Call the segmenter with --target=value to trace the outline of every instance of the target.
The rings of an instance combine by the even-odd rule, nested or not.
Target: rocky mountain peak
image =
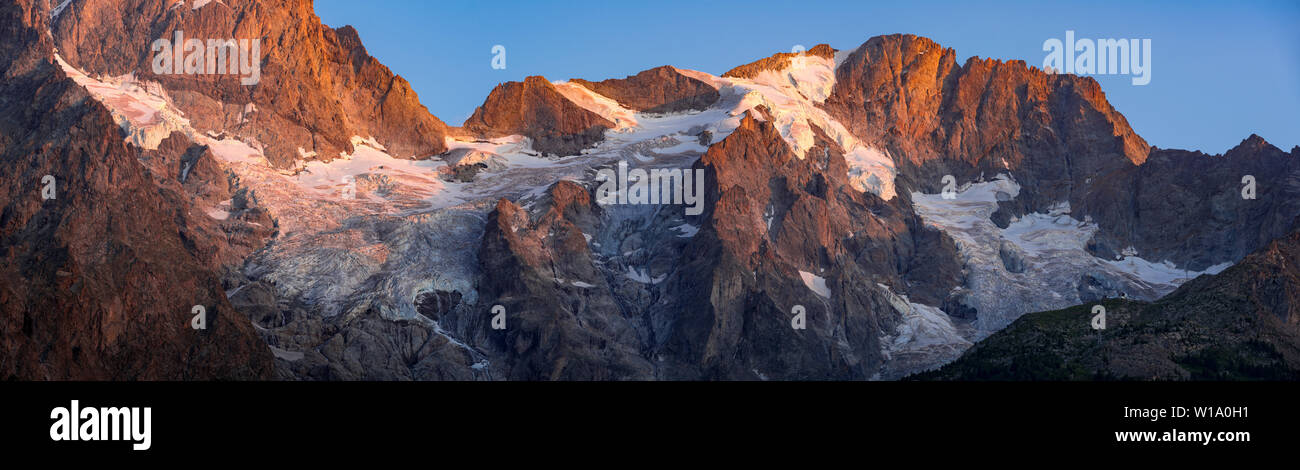
[[[574,103],[563,95],[543,76],[531,76],[520,82],[506,82],[495,87],[485,100],[465,122],[461,129],[479,138],[491,138],[520,134],[532,140],[533,149],[544,154],[564,156],[574,154],[603,140],[605,130],[614,127],[614,123]]]
[[[0,187],[0,327],[0,378],[30,380],[176,380],[197,378],[270,379],[274,358],[246,319],[226,299],[217,266],[226,260],[227,237],[238,237],[258,246],[267,232],[238,235],[204,213],[204,200],[230,188],[223,172],[215,171],[201,148],[192,149],[179,139],[169,141],[163,150],[169,154],[144,158],[138,148],[128,145],[106,107],[54,65],[54,48],[48,32],[49,2],[42,0],[15,0],[0,4],[0,68],[6,75],[0,83],[0,163],[7,170]],[[206,328],[193,329],[190,322],[196,307],[203,307]],[[180,162],[188,161],[198,172],[182,177]],[[157,159],[158,167],[142,165],[144,159]]]
[[[364,46],[361,41],[359,33],[352,25],[345,25],[334,29],[340,45],[346,50],[355,50],[359,48],[362,53],[366,52]]]
[[[825,44],[819,44],[811,49],[801,52],[778,53],[763,59],[736,67],[723,74],[722,77],[747,78],[752,78],[765,71],[778,71],[788,67],[792,58],[800,56],[813,56],[833,60],[836,50]]]
[[[598,82],[576,79],[570,81],[616,101],[623,107],[649,113],[663,113],[705,109],[715,103],[719,98],[719,92],[710,85],[679,73],[676,68],[666,65],[647,70],[623,79],[609,79]]]
[[[1253,133],[1236,146],[1224,153],[1224,157],[1231,158],[1246,155],[1257,155],[1262,153],[1273,154],[1283,154],[1287,153],[1269,143],[1259,135]]]
[[[319,22],[310,0],[213,2],[195,10],[170,0],[74,0],[54,21],[52,35],[65,61],[92,76],[117,76],[133,73],[142,80],[160,83],[196,131],[224,133],[262,146],[269,161],[278,167],[289,167],[299,158],[333,159],[341,153],[353,153],[352,137],[374,138],[396,157],[423,158],[443,152],[446,125],[427,111],[407,82],[368,55],[353,27],[330,28]],[[256,61],[259,77],[254,84],[243,84],[239,74],[205,70],[201,73],[154,73],[155,40],[174,42],[178,34],[185,40],[215,41],[234,40],[259,40]]]
[[[836,70],[835,86],[823,107],[862,141],[885,149],[894,156],[901,178],[919,191],[938,192],[942,177],[952,175],[959,181],[972,181],[1004,173],[1033,188],[1016,201],[1022,212],[1043,211],[1060,201],[1073,201],[1089,192],[1098,174],[1144,163],[1151,147],[1130,128],[1125,118],[1107,102],[1104,94],[1092,78],[1047,73],[1018,61],[971,58],[959,65],[955,52],[921,36],[899,34],[873,37],[845,57]]]

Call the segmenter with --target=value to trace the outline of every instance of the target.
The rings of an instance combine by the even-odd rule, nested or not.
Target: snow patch
[[[889,287],[882,284],[877,284],[891,305],[902,317],[902,321],[891,341],[885,343],[887,348],[892,352],[909,350],[913,351],[935,346],[954,348],[959,352],[969,347],[972,343],[964,337],[953,324],[948,315],[938,308],[910,301],[906,296],[893,293]]]
[[[551,82],[558,92],[580,107],[596,114],[614,123],[616,130],[625,130],[637,126],[636,111],[623,107],[616,101],[578,84],[565,81]]]
[[[105,77],[93,78],[67,63],[59,54],[55,54],[56,61],[67,75],[108,108],[115,122],[128,133],[126,140],[142,148],[153,150],[174,131],[181,132],[196,140],[188,119],[184,118],[182,113],[173,106],[164,88],[156,82],[140,81],[132,74],[115,77]]]
[[[731,97],[734,104],[729,114],[738,117],[762,104],[772,115],[773,123],[798,157],[802,159],[816,142],[813,126],[820,128],[829,138],[843,149],[851,181],[856,189],[875,194],[888,201],[896,197],[895,182],[897,173],[892,157],[857,138],[819,106],[830,95],[835,83],[835,64],[832,60],[816,56],[803,55],[791,59],[788,67],[775,71],[763,71],[752,79],[711,77],[701,72],[692,71],[687,75],[718,87],[724,98]],[[755,119],[762,119],[760,113],[753,112]]]
[[[217,220],[227,220],[231,214],[229,212],[216,208],[210,208],[206,210],[206,215],[211,218]]]
[[[799,271],[800,276],[805,286],[821,297],[828,299],[831,297],[831,292],[826,284],[826,280],[821,277],[805,271]]]
[[[699,227],[687,223],[683,223],[683,224],[670,228],[679,232],[678,237],[681,238],[692,238],[699,232]]]
[[[1216,275],[1229,267],[1234,263],[1226,262],[1211,266],[1202,271],[1191,271],[1179,268],[1170,261],[1152,262],[1133,255],[1120,260],[1106,260],[1115,269],[1154,284],[1179,285],[1203,274]]]
[[[231,138],[216,139],[206,136],[200,136],[199,141],[208,146],[210,150],[219,161],[230,163],[240,163],[264,166],[269,164],[263,154],[261,149],[239,140]]]
[[[305,356],[304,352],[291,351],[279,348],[275,346],[269,346],[274,356],[277,358],[289,361],[297,361],[303,359]]]
[[[70,4],[73,0],[64,0],[52,9],[51,14],[51,19],[57,18]]]
[[[363,177],[377,185],[374,189],[384,193],[390,188],[400,189],[405,195],[424,200],[437,206],[451,206],[461,201],[452,184],[443,181],[437,177],[436,167],[443,166],[441,162],[426,160],[421,161],[396,158],[386,153],[381,145],[370,138],[365,139],[353,136],[352,140],[354,145],[354,153],[326,162],[317,160],[306,162],[299,173],[291,178],[304,192],[321,197],[338,197],[349,184],[360,186]],[[358,191],[353,194],[358,198],[369,197],[365,195],[376,191]]]
[[[626,276],[631,281],[643,284],[657,284],[663,281],[668,276],[665,274],[652,278],[649,275],[647,270],[635,268],[631,266],[628,266]]]
[[[191,6],[191,10],[197,10],[205,6],[214,1],[218,4],[225,5],[221,0],[194,0]]]

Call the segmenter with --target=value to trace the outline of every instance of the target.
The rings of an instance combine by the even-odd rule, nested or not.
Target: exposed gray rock
[[[1025,253],[1018,247],[1004,239],[1000,241],[999,256],[1002,261],[1003,265],[1008,272],[1017,273],[1022,273],[1025,269]]]

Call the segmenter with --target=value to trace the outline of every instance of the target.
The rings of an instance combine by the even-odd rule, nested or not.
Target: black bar
[[[171,455],[193,457],[218,448],[225,457],[366,454],[397,449],[442,449],[495,451],[520,445],[560,448],[595,446],[638,447],[666,452],[736,439],[750,450],[815,453],[827,446],[841,445],[843,449],[871,448],[879,452],[943,452],[959,449],[1014,454],[1023,449],[1069,452],[1140,453],[1162,456],[1196,456],[1209,453],[1254,454],[1261,450],[1281,450],[1296,440],[1300,409],[1293,403],[1300,386],[1295,383],[1155,383],[1124,382],[1064,383],[930,383],[908,382],[823,383],[453,383],[342,382],[338,383],[13,382],[0,385],[7,406],[0,446],[6,453],[61,458],[107,454],[148,459]],[[150,407],[151,448],[137,452],[130,441],[52,441],[51,409],[69,406],[74,399],[83,407]],[[1116,442],[1116,431],[1249,432],[1249,442]],[[1178,405],[1191,411],[1202,406],[1241,408],[1244,417],[1174,418],[1167,411]],[[1166,416],[1155,420],[1124,416],[1126,409],[1166,409]]]

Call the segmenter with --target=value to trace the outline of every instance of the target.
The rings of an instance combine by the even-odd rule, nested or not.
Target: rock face
[[[489,217],[479,255],[484,275],[479,294],[490,301],[483,306],[496,305],[505,307],[505,330],[491,329],[492,310],[467,317],[464,327],[474,333],[470,340],[504,356],[501,367],[506,378],[519,380],[568,379],[624,380],[653,377],[650,361],[641,356],[641,345],[634,327],[635,319],[627,316],[594,264],[584,233],[594,233],[601,212],[585,189],[571,182],[563,181],[551,186],[534,219],[521,207],[503,198]]]
[[[1177,380],[1300,380],[1300,232],[1294,232],[1270,243],[1218,275],[1199,277],[1154,304],[1113,299],[1101,303],[1106,309],[1107,329],[1099,331],[1090,328],[1091,304],[1058,311],[1029,314],[973,347],[961,359],[936,371],[918,375],[919,379],[956,380],[1082,380],[1105,379]]]
[[[737,130],[708,150],[697,165],[706,171],[706,206],[699,233],[683,253],[683,274],[669,287],[682,293],[674,302],[650,313],[672,327],[654,337],[661,338],[659,354],[678,363],[663,373],[668,378],[701,378],[864,379],[876,376],[891,345],[880,344],[882,338],[893,337],[905,318],[890,304],[890,295],[880,285],[906,290],[913,298],[939,305],[957,283],[955,251],[940,235],[929,236],[903,197],[887,202],[849,186],[843,151],[815,127],[818,143],[803,159],[796,158],[773,124],[746,116]],[[792,330],[791,322],[796,304],[806,311],[807,329]]]
[[[1120,170],[1103,177],[1099,189],[1085,196],[1082,206],[1105,229],[1099,233],[1093,249],[1099,256],[1111,258],[1130,248],[1149,259],[1169,259],[1192,270],[1201,270],[1219,263],[1236,261],[1274,239],[1287,234],[1293,219],[1300,214],[1300,152],[1294,150],[1288,154],[1253,135],[1223,155],[1208,155],[1198,152],[1154,149],[1144,164]],[[1251,186],[1242,180],[1255,182]]]
[[[257,337],[247,319],[230,306],[210,260],[203,253],[205,233],[191,195],[183,191],[176,174],[154,175],[141,164],[139,150],[128,146],[108,111],[54,64],[53,44],[46,32],[50,15],[48,1],[14,0],[0,7],[0,116],[0,165],[12,171],[0,181],[0,330],[0,376],[9,379],[255,379],[271,377],[271,353]],[[191,330],[192,306],[206,307],[206,330]],[[45,175],[54,177],[54,199],[42,199]]]
[[[577,105],[559,93],[551,83],[541,76],[531,76],[520,82],[509,82],[496,86],[483,103],[464,123],[463,130],[481,138],[488,138],[521,135],[532,139],[533,149],[544,154],[560,156],[574,155],[604,139],[604,130],[614,127],[614,123]]]
[[[571,81],[618,102],[622,107],[649,113],[664,113],[697,110],[702,110],[717,102],[720,96],[715,88],[701,81],[683,75],[671,66],[660,66],[623,79],[609,79],[598,82],[576,79]]]
[[[961,182],[1005,172],[1013,175],[1022,187],[1033,188],[1018,200],[1036,209],[1089,192],[1090,179],[1107,171],[1144,162],[1150,149],[1108,102],[1096,81],[1091,78],[1047,73],[1018,61],[971,58],[959,66],[953,49],[943,47],[926,38],[909,35],[891,35],[873,37],[844,59],[836,71],[836,84],[824,107],[862,140],[879,144],[895,154],[899,170],[915,189],[938,193],[942,176],[952,174]]]
[[[54,43],[65,60],[89,74],[115,76],[133,73],[145,80],[159,82],[197,130],[221,132],[260,143],[271,163],[283,169],[310,152],[325,160],[353,151],[352,136],[374,137],[396,157],[423,158],[444,152],[445,124],[429,113],[406,81],[368,55],[353,27],[332,29],[322,25],[309,0],[212,2],[195,9],[172,0],[75,1],[70,3],[53,22]],[[154,74],[152,43],[158,39],[174,40],[176,30],[189,40],[260,39],[260,82],[250,86],[241,85],[239,74]]]
[[[237,273],[248,256],[266,244],[277,232],[277,223],[264,208],[259,207],[247,188],[240,187],[237,179],[223,170],[207,146],[193,143],[181,132],[175,132],[161,142],[158,149],[142,151],[140,160],[149,170],[156,184],[165,189],[164,194],[180,196],[171,203],[187,208],[184,216],[176,220],[188,234],[186,243],[196,258],[221,276],[224,284],[237,281]]]

